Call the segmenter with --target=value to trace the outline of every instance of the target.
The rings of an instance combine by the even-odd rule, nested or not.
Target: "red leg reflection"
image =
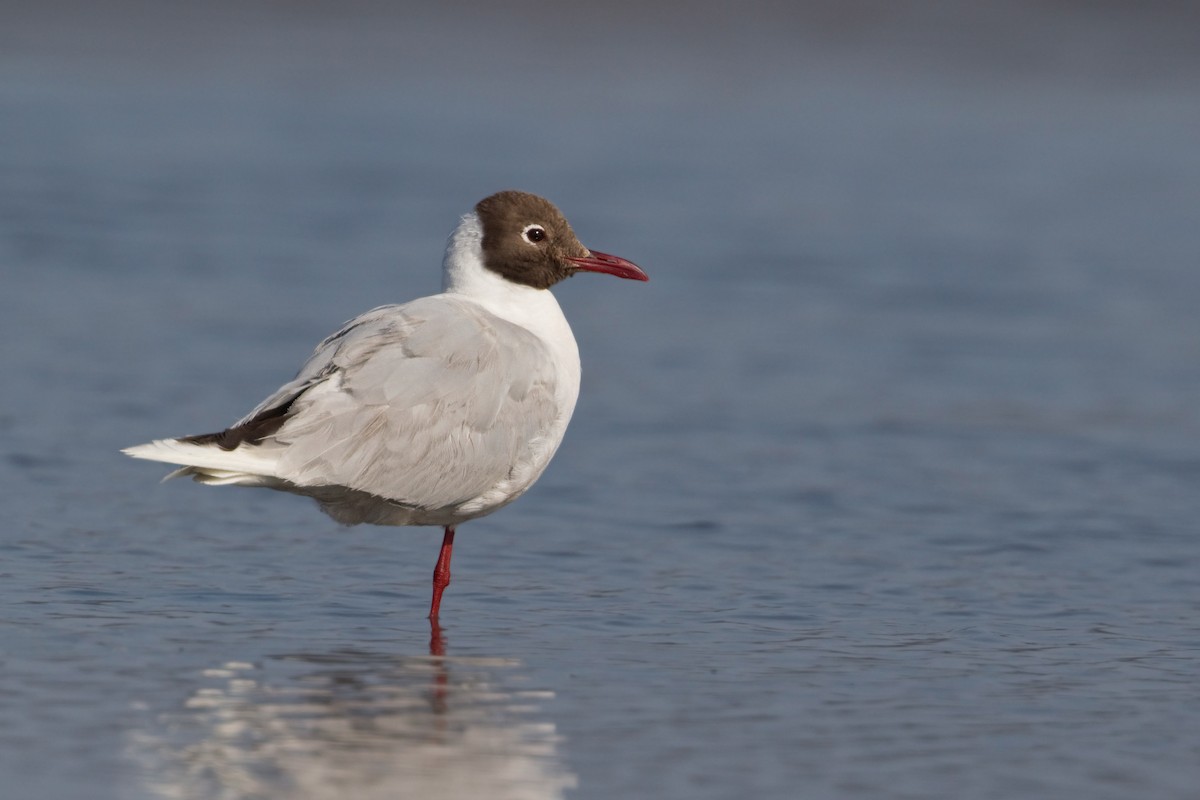
[[[441,657],[445,655],[446,642],[436,616],[430,618],[430,631],[429,652],[430,656]],[[440,675],[439,683],[444,683],[444,675]]]
[[[446,526],[442,546],[433,575],[433,592],[429,619],[436,621],[439,614],[441,598],[444,590],[450,583],[450,565],[455,529],[451,526]]]

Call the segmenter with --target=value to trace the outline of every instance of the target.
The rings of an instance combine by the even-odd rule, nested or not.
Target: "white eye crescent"
[[[526,225],[522,232],[522,237],[528,242],[532,244],[536,244],[542,241],[546,238],[546,231],[541,225],[535,224]]]

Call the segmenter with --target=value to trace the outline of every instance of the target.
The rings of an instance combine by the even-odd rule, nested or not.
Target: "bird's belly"
[[[521,496],[535,483],[550,462],[561,440],[561,435],[551,435],[531,442],[527,452],[512,465],[505,475],[484,492],[455,506],[452,511],[462,521],[483,516],[504,506]]]
[[[562,425],[529,443],[528,447],[479,494],[444,505],[432,506],[420,504],[400,495],[392,496],[387,492],[377,493],[341,485],[299,486],[293,484],[276,487],[313,497],[327,514],[343,524],[369,524],[399,526],[422,525],[451,526],[484,516],[512,502],[526,492],[538,479],[549,463],[561,440]]]

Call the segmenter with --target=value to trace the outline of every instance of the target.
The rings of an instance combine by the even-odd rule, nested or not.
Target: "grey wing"
[[[255,410],[259,414],[287,404],[283,424],[262,443],[280,447],[276,476],[301,486],[341,485],[424,509],[449,508],[480,496],[508,477],[513,467],[543,442],[558,414],[553,366],[545,346],[532,334],[465,301],[439,296],[367,312],[321,344],[296,378]]]
[[[405,306],[392,304],[378,307],[349,320],[336,332],[320,342],[292,380],[282,386],[231,427],[235,429],[242,428],[264,418],[274,417],[286,412],[292,402],[309,389],[325,380],[338,370],[338,362],[343,362],[357,350],[356,345],[363,339],[374,339],[380,327],[387,327],[389,320],[401,318]],[[343,350],[347,351],[338,359],[338,353]]]
[[[402,316],[404,306],[391,305],[379,307],[346,323],[339,331],[322,341],[294,378],[260,403],[248,414],[228,428],[218,432],[180,437],[179,442],[201,445],[215,445],[226,451],[236,450],[244,444],[257,446],[267,442],[294,413],[293,405],[298,399],[337,375],[340,366],[361,353],[361,343],[377,338],[381,328],[387,328],[390,319]]]

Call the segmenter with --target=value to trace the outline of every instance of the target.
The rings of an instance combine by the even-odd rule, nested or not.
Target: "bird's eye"
[[[522,233],[524,239],[531,243],[537,243],[543,241],[546,237],[546,231],[539,225],[530,225],[525,227]]]

